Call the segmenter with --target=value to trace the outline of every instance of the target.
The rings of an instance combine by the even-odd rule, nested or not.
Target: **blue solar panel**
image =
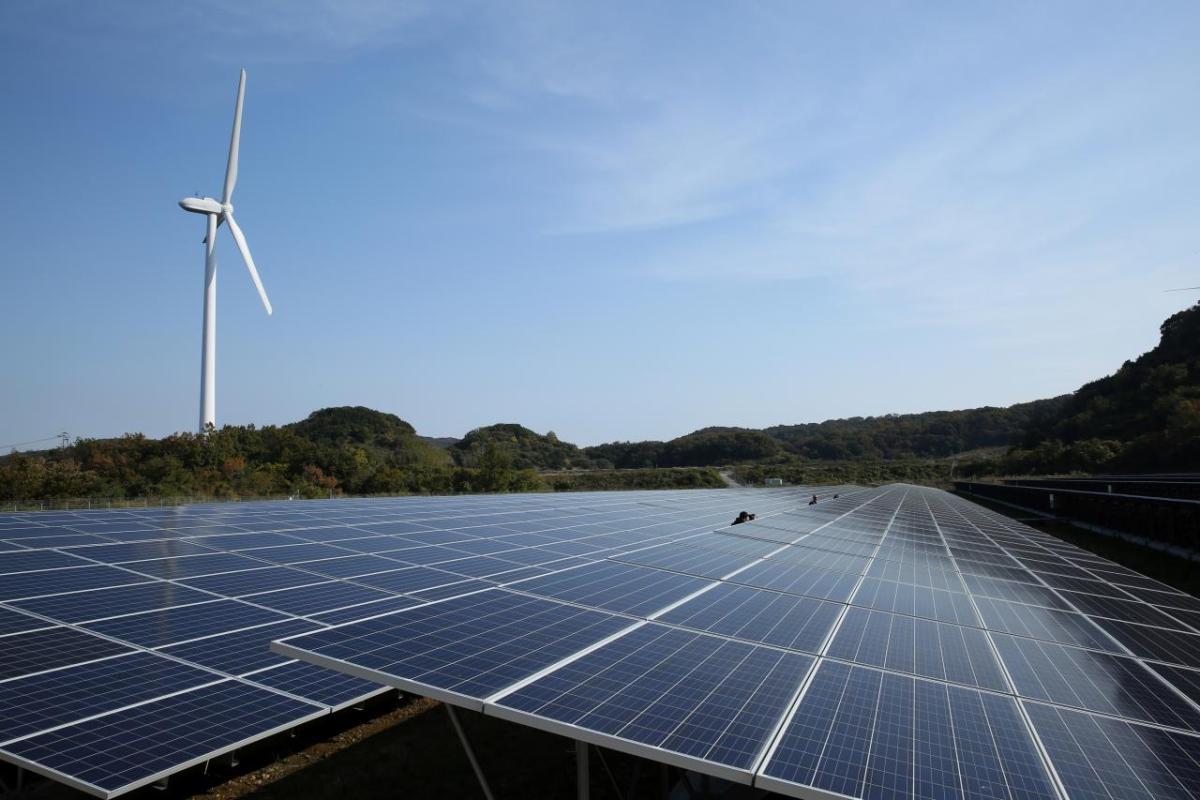
[[[731,584],[722,583],[657,618],[663,622],[750,641],[817,653],[845,607],[836,603]]]
[[[161,648],[162,653],[213,669],[219,670],[229,675],[240,676],[254,671],[281,664],[285,659],[270,651],[269,644],[274,640],[319,629],[320,625],[302,620],[286,620],[255,627],[194,640]]]
[[[1094,720],[1114,743],[1130,736],[1106,788],[1123,787],[1122,769],[1143,786],[1185,786],[1200,691],[1200,600],[946,494],[912,487],[883,487],[808,506],[805,490],[681,492],[350,500],[21,515],[0,522],[0,542],[17,538],[41,550],[0,545],[0,703],[15,732],[0,754],[97,794],[115,793],[228,747],[236,735],[254,738],[380,691],[368,677],[553,731],[788,794],[840,793],[872,799],[917,796],[1033,798],[1052,796],[1043,759],[1109,758],[1096,741],[1080,738]],[[1059,740],[1038,754],[1028,716],[1053,708],[1060,738],[1066,728],[1081,757]],[[145,742],[148,728],[157,732],[137,763],[127,762],[126,740]],[[209,719],[214,737],[177,726],[186,717]],[[760,515],[749,526],[727,524],[744,507]],[[814,660],[823,666],[802,697],[799,692]],[[194,704],[207,695],[218,704],[208,718]],[[44,729],[59,725],[65,735],[52,743]],[[223,705],[226,692],[242,694],[238,707]],[[287,659],[298,654],[341,672]],[[55,762],[46,746],[77,757]],[[55,621],[103,631],[104,639]],[[85,772],[113,789],[80,782]]]
[[[118,790],[125,791],[153,781],[185,765],[204,759],[270,733],[327,713],[327,709],[244,683],[227,681],[186,693],[154,701],[7,744],[0,749],[17,759],[56,775],[63,781],[101,795]]]
[[[53,623],[10,609],[0,608],[0,636],[53,626]]]
[[[151,582],[122,587],[110,588],[47,596],[14,602],[15,607],[51,617],[64,622],[75,623],[144,611],[157,610],[169,607],[210,601],[214,599],[213,595],[175,584],[162,582]]]
[[[264,566],[262,568],[183,579],[177,583],[206,591],[230,597],[237,597],[254,593],[314,584],[327,580],[325,576],[312,570],[303,571],[286,567]]]
[[[356,582],[368,586],[399,593],[413,593],[438,586],[463,582],[463,576],[430,567],[418,566],[410,566],[357,577]]]
[[[246,679],[269,688],[317,701],[336,710],[348,705],[360,702],[372,695],[388,690],[377,683],[303,662],[289,661],[284,664],[252,674]]]
[[[749,769],[766,745],[783,712],[786,701],[795,692],[812,662],[811,657],[652,624],[648,624],[525,686],[499,700],[499,706],[555,722],[742,770]]]
[[[1200,635],[1179,630],[1171,630],[1107,619],[1096,618],[1097,624],[1136,655],[1185,666],[1200,667]]]
[[[1123,652],[1120,647],[1095,624],[1084,616],[1080,614],[982,597],[975,597],[974,601],[983,619],[983,624],[988,629],[1057,643],[1116,652]]]
[[[104,563],[114,564],[151,559],[190,555],[211,554],[213,549],[194,544],[172,539],[163,539],[155,541],[104,545],[73,549],[71,553],[82,558]]]
[[[865,557],[800,545],[787,547],[768,556],[768,561],[781,562],[802,566],[812,566],[827,570],[860,574],[870,563],[870,559]]]
[[[980,622],[969,598],[966,594],[870,578],[865,578],[851,602],[855,605],[962,625],[978,626]]]
[[[1200,706],[1200,670],[1191,669],[1164,664],[1149,662],[1147,664],[1150,668],[1194,703]]]
[[[764,561],[754,564],[730,577],[730,582],[787,593],[814,597],[842,602],[848,601],[859,581],[859,575],[832,572],[814,567],[799,568],[783,563]]]
[[[131,651],[129,647],[80,631],[64,627],[55,627],[9,635],[0,640],[0,680],[61,667]]]
[[[720,578],[757,560],[755,556],[701,548],[682,544],[669,544],[614,556],[614,560],[709,578]]]
[[[299,616],[304,616],[345,607],[388,598],[392,596],[387,592],[337,581],[331,581],[325,583],[273,591],[263,594],[248,595],[244,599],[248,602],[271,609]]]
[[[174,607],[87,623],[84,627],[103,635],[124,640],[140,646],[152,648],[220,633],[286,619],[283,614],[234,600],[215,600],[204,604]]]
[[[278,651],[293,657],[303,653],[318,657],[323,664],[338,662],[379,680],[480,699],[630,625],[629,620],[609,614],[497,589],[409,609],[366,621],[292,638]]]
[[[981,630],[912,617],[851,607],[827,652],[829,656],[901,672],[1006,692],[1008,685],[991,648],[987,635]]]
[[[312,615],[313,620],[330,625],[339,625],[348,622],[356,621],[415,606],[424,601],[419,599],[402,596],[344,608]]]
[[[515,590],[607,610],[646,616],[688,596],[703,588],[713,586],[712,582],[698,577],[617,562],[596,562],[581,567],[521,581],[511,586]]]
[[[957,573],[938,570],[923,564],[909,562],[905,563],[878,559],[873,560],[866,574],[869,577],[962,593],[965,589]]]
[[[264,561],[230,553],[217,553],[210,555],[198,555],[131,562],[122,565],[126,569],[161,579],[174,580],[265,567]]]
[[[1020,696],[1174,727],[1200,731],[1200,711],[1174,694],[1144,666],[1133,659],[1077,648],[998,634],[994,641]]]
[[[1102,617],[1128,622],[1133,622],[1180,630],[1188,630],[1185,626],[1165,613],[1146,603],[1130,599],[1122,599],[1070,591],[1060,590],[1061,596],[1080,611],[1091,616]]]
[[[792,794],[805,787],[855,797],[948,797],[1057,798],[1052,783],[1012,698],[829,661],[822,663],[761,773],[766,779],[758,785]]]
[[[1153,727],[1037,703],[1027,703],[1026,708],[1053,765],[1072,800],[1189,800],[1200,796],[1200,738]]]
[[[23,552],[8,552],[0,563],[0,574],[20,573],[66,567],[76,567],[88,565],[88,561],[71,555],[53,550],[38,550]]]
[[[0,718],[0,744],[77,720],[191,688],[219,681],[222,677],[186,664],[146,652],[136,652],[0,682],[0,707],[6,711]]]
[[[149,581],[147,577],[109,566],[84,566],[31,572],[0,575],[0,602],[67,592],[125,585]],[[1,557],[7,559],[8,553]]]

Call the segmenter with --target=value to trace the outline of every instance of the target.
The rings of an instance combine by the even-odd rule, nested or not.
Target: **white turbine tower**
[[[188,197],[178,203],[186,211],[206,215],[207,232],[205,238],[205,276],[200,413],[200,432],[215,426],[216,284],[217,261],[215,255],[216,231],[222,222],[226,221],[268,315],[272,314],[272,308],[256,268],[243,233],[233,215],[232,196],[238,173],[238,157],[246,73],[241,70],[222,201],[207,197]]]

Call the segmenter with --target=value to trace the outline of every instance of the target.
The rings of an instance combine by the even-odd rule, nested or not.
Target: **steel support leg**
[[[575,744],[576,752],[577,780],[577,800],[589,800],[590,795],[589,754],[589,745],[581,740],[576,740]]]
[[[479,783],[486,800],[494,800],[494,796],[491,791],[485,776],[453,706],[447,703],[443,703]]]

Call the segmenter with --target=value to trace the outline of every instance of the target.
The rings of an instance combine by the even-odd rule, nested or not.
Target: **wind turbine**
[[[186,211],[206,215],[205,258],[205,282],[202,342],[202,368],[200,410],[200,432],[215,428],[216,286],[217,261],[215,255],[216,232],[219,226],[226,221],[268,315],[272,314],[272,308],[256,268],[243,233],[233,215],[232,197],[238,174],[238,158],[246,75],[244,68],[240,74],[233,126],[222,200],[205,197],[186,197],[178,203]]]

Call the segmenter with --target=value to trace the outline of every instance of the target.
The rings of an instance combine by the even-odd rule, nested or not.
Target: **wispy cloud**
[[[562,164],[561,207],[548,218],[547,233],[630,236],[630,261],[651,275],[667,280],[756,282],[831,279],[857,291],[894,294],[919,324],[1001,324],[1015,314],[1086,313],[1072,298],[1084,296],[1110,304],[1131,286],[1174,281],[1182,265],[1174,250],[1150,245],[1127,252],[1120,242],[1146,226],[1137,209],[1200,162],[1179,163],[1185,140],[1166,129],[1147,135],[1142,120],[1178,118],[1183,72],[1171,52],[1151,54],[1131,73],[1126,62],[1084,51],[1052,63],[1014,61],[1013,43],[986,18],[970,30],[916,32],[871,70],[862,70],[858,59],[800,35],[807,21],[793,18],[791,29],[754,29],[765,57],[741,49],[738,63],[697,52],[664,61],[647,54],[644,41],[585,16],[562,12],[502,25],[500,44],[474,61],[480,115],[496,114],[497,126]],[[522,111],[538,115],[534,125],[512,124]],[[1168,240],[1179,240],[1179,228],[1163,220]],[[688,48],[686,25],[676,46]],[[951,64],[967,70],[962,76],[947,71]],[[793,52],[779,45],[791,37]]]

